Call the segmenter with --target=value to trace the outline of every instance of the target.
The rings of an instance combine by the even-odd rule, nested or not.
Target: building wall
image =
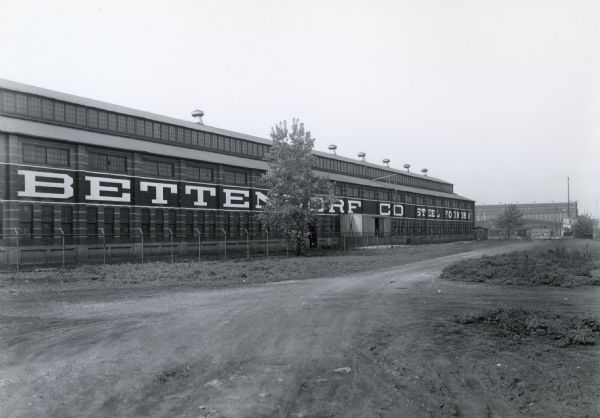
[[[230,240],[246,239],[246,230],[253,239],[264,239],[266,231],[258,219],[267,192],[260,178],[267,166],[261,159],[268,150],[268,141],[212,128],[182,123],[138,112],[128,115],[106,104],[70,103],[61,98],[3,90],[0,82],[0,250],[19,245],[44,249],[60,244],[63,231],[68,245],[91,248],[101,241],[116,245],[135,244],[142,238],[152,241],[169,241],[173,231],[173,239],[179,241],[196,240],[198,230],[204,240],[220,240],[225,233]],[[373,236],[471,236],[474,222],[474,202],[452,193],[452,184],[410,173],[401,173],[386,168],[338,157],[315,155],[316,173],[333,181],[336,200],[333,206],[320,215],[315,231],[319,237],[334,237],[343,234],[365,234]],[[384,183],[368,180],[390,172],[397,176]],[[157,191],[164,187],[162,200]]]
[[[23,136],[3,135],[4,148],[11,150],[2,155],[6,172],[3,202],[5,229],[18,228],[24,242],[55,235],[62,224],[67,224],[74,235],[97,235],[92,231],[107,226],[112,239],[122,240],[131,239],[133,232],[142,227],[153,238],[166,238],[169,223],[178,236],[194,235],[196,225],[204,225],[208,235],[220,233],[224,229],[239,238],[244,227],[253,235],[259,234],[256,216],[264,204],[261,200],[268,191],[259,185],[262,171],[213,163],[167,158],[152,154],[125,151]],[[336,183],[336,204],[331,210],[332,214],[354,214],[356,220],[352,229],[342,227],[342,232],[393,234],[395,230],[414,235],[431,235],[443,233],[470,233],[472,226],[472,202],[455,199],[442,199],[438,197],[397,191],[391,195],[389,190],[368,188],[353,184]],[[204,194],[205,207],[198,207],[198,197],[192,193],[186,193],[187,187],[204,187],[213,189],[214,195]],[[172,185],[174,191],[162,190],[164,204],[154,203],[160,198],[153,187],[142,190],[144,183]],[[190,173],[211,172],[203,182]],[[112,166],[99,167],[98,159],[104,162],[112,162]],[[49,221],[50,214],[46,205],[53,205],[53,219]],[[73,214],[66,217],[64,206],[72,209]],[[125,195],[131,195],[127,202],[111,201],[123,199]],[[72,186],[65,186],[65,179],[74,181]],[[165,225],[162,234],[156,225]],[[52,222],[55,227],[47,229],[48,222]],[[127,181],[127,188],[123,187],[122,181]],[[321,227],[319,233],[328,233]],[[340,231],[336,226],[331,232]],[[63,196],[68,189],[69,197]]]

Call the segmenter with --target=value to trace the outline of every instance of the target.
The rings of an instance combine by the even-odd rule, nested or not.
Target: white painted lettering
[[[249,208],[249,201],[244,200],[249,197],[249,190],[222,189],[225,194],[225,202],[223,205],[224,208]]]
[[[255,191],[256,202],[255,207],[256,209],[260,209],[264,208],[264,204],[266,204],[268,198],[267,197],[265,194],[259,191]]]
[[[335,208],[338,208],[340,213],[344,213],[344,201],[340,199],[337,199],[339,200],[333,202],[330,207],[329,209],[329,213],[336,213]]]
[[[191,194],[196,191],[197,199],[194,203],[195,206],[206,207],[208,203],[204,199],[205,193],[208,192],[211,197],[216,197],[216,188],[212,187],[197,186],[189,185],[185,185],[185,194]]]
[[[354,209],[360,209],[362,204],[361,201],[353,200],[348,200],[348,206],[347,213],[350,214],[354,213]]]
[[[403,205],[394,205],[393,208],[393,216],[397,216],[400,217],[404,216],[404,209]]]
[[[50,198],[63,199],[67,199],[73,197],[73,178],[67,174],[47,172],[40,172],[24,170],[18,170],[17,173],[24,176],[24,181],[25,191],[18,191],[18,197],[25,197]],[[57,192],[37,192],[38,187],[57,189]],[[62,180],[62,182],[51,182],[38,180],[38,177],[57,179]]]
[[[121,196],[107,196],[100,194],[103,192],[119,192],[119,187],[103,185],[100,183],[112,183],[121,185],[121,189],[130,190],[130,180],[126,179],[85,176],[85,180],[89,182],[90,186],[90,194],[85,196],[85,200],[95,200],[119,202],[130,202],[131,197],[130,193],[122,193]]]
[[[379,214],[382,215],[390,215],[391,213],[391,204],[389,203],[380,203],[379,208]]]
[[[164,199],[164,190],[168,190],[172,193],[177,193],[177,185],[175,184],[162,183],[141,181],[140,184],[140,191],[148,191],[149,188],[155,188],[155,198],[151,202],[154,204],[166,204],[169,202]]]

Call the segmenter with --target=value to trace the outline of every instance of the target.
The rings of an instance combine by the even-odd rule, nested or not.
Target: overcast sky
[[[571,199],[579,201],[579,209],[595,213],[600,190],[600,1],[483,1],[297,1],[14,1],[0,0],[0,77],[188,120],[193,109],[205,110],[205,124],[268,138],[273,123],[298,116],[317,139],[316,149],[326,151],[329,144],[337,144],[339,154],[354,158],[362,150],[374,164],[387,157],[397,169],[407,162],[417,171],[426,166],[430,174],[454,183],[456,192],[482,203],[567,201],[567,176],[571,177]]]

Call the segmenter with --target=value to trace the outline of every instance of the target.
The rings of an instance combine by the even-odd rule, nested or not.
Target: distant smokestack
[[[195,110],[191,113],[192,116],[195,120],[195,122],[201,125],[204,125],[202,118],[204,116],[204,112],[201,110],[197,110],[199,109]]]

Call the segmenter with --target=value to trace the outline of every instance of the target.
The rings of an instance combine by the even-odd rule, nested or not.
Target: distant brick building
[[[567,203],[565,202],[538,203],[515,204],[523,215],[523,219],[524,225],[519,231],[515,231],[516,234],[533,238],[552,238],[562,236],[565,219],[573,218],[578,215],[577,201]],[[475,217],[476,225],[490,229],[490,237],[497,235],[501,232],[495,227],[495,221],[505,210],[507,204],[497,204],[493,205],[475,205]]]

